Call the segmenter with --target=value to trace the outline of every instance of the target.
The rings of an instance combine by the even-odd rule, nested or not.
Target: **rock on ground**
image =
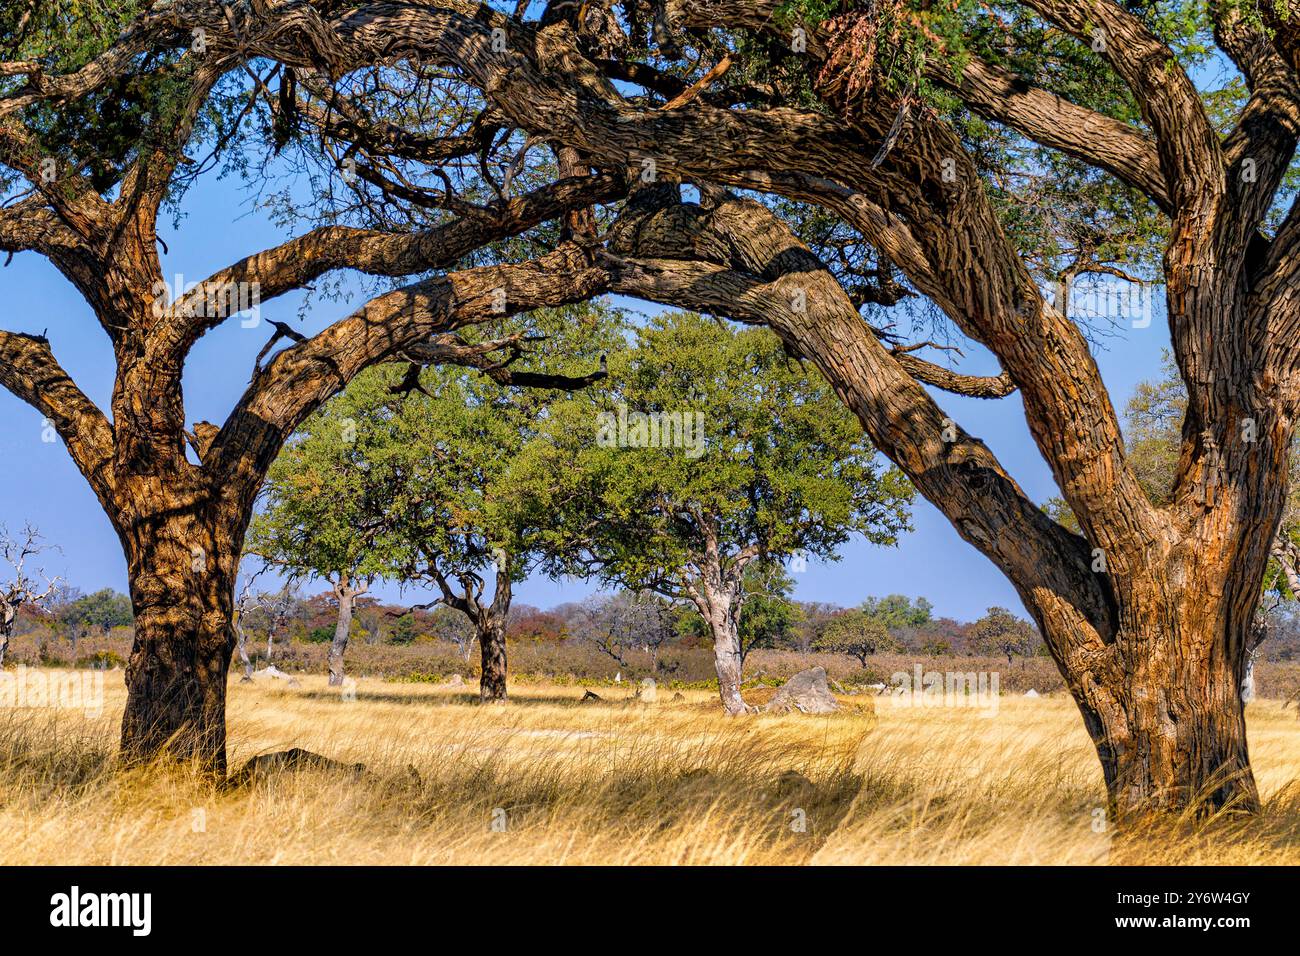
[[[252,675],[254,679],[277,679],[285,681],[287,686],[294,687],[301,686],[296,677],[281,670],[274,665],[270,664],[262,670],[258,670]]]
[[[819,666],[801,672],[790,678],[764,706],[763,711],[774,713],[787,713],[794,710],[807,714],[824,714],[838,711],[840,707],[829,689],[826,670]]]

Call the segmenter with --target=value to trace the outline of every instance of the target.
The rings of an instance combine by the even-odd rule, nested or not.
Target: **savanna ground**
[[[726,718],[713,692],[660,690],[654,704],[633,699],[627,685],[596,688],[604,701],[579,703],[586,688],[570,684],[514,683],[508,705],[479,705],[472,684],[459,688],[362,676],[342,694],[321,676],[303,675],[295,688],[273,680],[230,684],[229,716],[231,768],[258,754],[298,747],[367,767],[365,774],[311,770],[278,773],[248,787],[214,793],[192,774],[152,770],[116,773],[113,754],[125,695],[120,672],[107,672],[102,713],[68,709],[0,708],[0,864],[21,864],[1265,864],[1300,863],[1300,727],[1295,708],[1267,698],[1249,705],[1250,747],[1265,809],[1256,819],[1177,820],[1118,829],[1105,825],[1100,771],[1072,701],[1057,692],[1036,698],[1004,693],[994,714],[968,707],[904,708],[883,697],[846,694],[841,715]]]

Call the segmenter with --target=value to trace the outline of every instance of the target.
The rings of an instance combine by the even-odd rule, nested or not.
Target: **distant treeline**
[[[875,654],[904,654],[929,656],[1046,657],[1046,647],[1033,624],[997,606],[971,622],[934,615],[931,601],[899,595],[868,598],[857,606],[795,600],[779,591],[752,596],[741,629],[745,653],[755,649],[842,653],[863,661]],[[511,608],[505,637],[513,644],[556,645],[579,643],[594,647],[613,661],[631,666],[657,658],[661,650],[709,648],[709,638],[692,609],[651,594],[619,591],[545,609],[521,603]],[[402,605],[364,596],[358,599],[350,638],[366,645],[445,644],[467,659],[474,648],[475,634],[464,615],[442,606]],[[87,594],[65,587],[47,611],[31,607],[21,609],[15,630],[18,635],[40,630],[72,643],[132,626],[130,598],[109,588]],[[330,643],[338,616],[337,598],[329,592],[305,596],[290,586],[277,609],[263,604],[246,612],[243,624],[256,644],[319,643]],[[1300,604],[1286,603],[1268,614],[1269,636],[1262,648],[1265,660],[1300,661]]]

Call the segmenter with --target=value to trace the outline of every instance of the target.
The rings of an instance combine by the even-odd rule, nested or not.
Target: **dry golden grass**
[[[4,709],[0,718],[0,864],[494,864],[1115,863],[1300,864],[1300,721],[1277,702],[1259,701],[1249,711],[1252,754],[1267,811],[1258,819],[1168,822],[1119,832],[1102,824],[1100,773],[1073,703],[1062,697],[1004,698],[995,717],[960,708],[903,709],[867,698],[846,715],[726,718],[703,691],[651,704],[614,700],[626,690],[601,690],[607,702],[578,704],[582,689],[514,685],[508,706],[479,706],[471,692],[361,680],[353,702],[311,677],[299,688],[231,683],[231,767],[261,753],[297,746],[370,768],[365,777],[311,770],[284,774],[239,791],[213,793],[192,776],[172,771],[113,772],[113,749],[124,696],[119,674],[109,674],[104,712]]]

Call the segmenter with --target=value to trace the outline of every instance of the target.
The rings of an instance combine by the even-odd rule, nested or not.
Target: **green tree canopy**
[[[611,354],[609,387],[577,395],[553,408],[542,440],[528,447],[519,465],[520,498],[531,498],[537,516],[545,518],[546,566],[552,573],[587,575],[637,591],[650,590],[693,605],[709,627],[717,655],[721,692],[727,709],[740,710],[741,646],[738,632],[746,599],[745,573],[755,562],[780,563],[799,552],[831,560],[854,533],[882,546],[894,543],[907,524],[912,488],[897,471],[881,466],[861,430],[819,375],[789,357],[770,331],[736,328],[692,313],[677,312],[658,315],[637,330],[634,348]]]
[[[813,646],[816,650],[847,654],[857,658],[864,668],[870,655],[899,649],[900,645],[890,634],[883,619],[862,607],[847,610],[833,617],[813,642]]]
[[[132,623],[133,617],[129,598],[111,588],[104,588],[87,595],[70,594],[54,612],[58,620],[68,627],[80,629],[96,628],[106,634],[114,627],[128,626]]]
[[[561,392],[554,389],[498,385],[489,372],[458,367],[406,368],[389,365],[366,371],[306,422],[273,467],[268,486],[268,507],[255,523],[247,547],[301,573],[333,577],[342,612],[345,598],[337,583],[380,575],[392,580],[430,584],[437,589],[439,602],[466,616],[473,625],[483,657],[482,691],[486,699],[505,697],[505,628],[514,584],[524,579],[540,559],[545,538],[540,516],[514,486],[516,465],[549,416],[550,404]],[[493,331],[515,340],[511,371],[523,381],[543,362],[559,381],[584,382],[606,352],[622,345],[621,314],[599,302],[530,314]],[[471,353],[479,342],[467,337],[457,347]],[[340,633],[335,644],[346,645],[346,633]],[[489,595],[488,576],[496,579]]]
[[[922,626],[931,620],[933,605],[925,597],[918,597],[914,602],[904,595],[894,594],[879,598],[869,597],[861,605],[862,611],[879,622],[887,629],[891,629]]]
[[[1033,627],[1027,622],[1001,607],[990,607],[984,616],[971,625],[970,634],[971,643],[980,653],[1005,655],[1009,665],[1014,655],[1026,656],[1032,653],[1035,635]]]

